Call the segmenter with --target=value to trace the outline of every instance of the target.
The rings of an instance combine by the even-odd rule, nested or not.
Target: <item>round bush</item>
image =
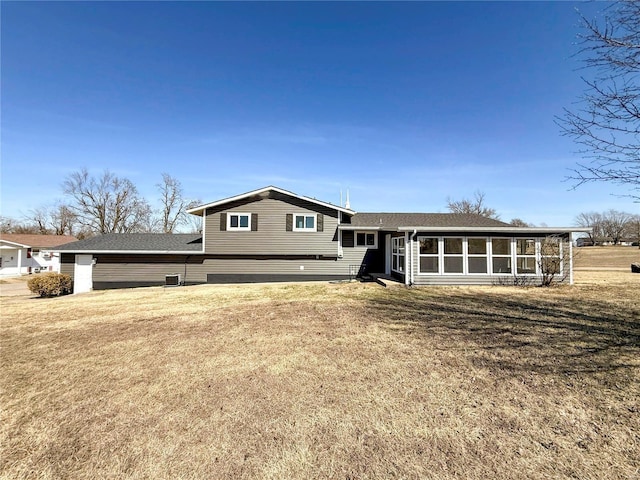
[[[72,284],[72,280],[70,276],[66,274],[52,273],[47,273],[41,275],[35,276],[28,281],[27,286],[31,292],[37,294],[41,297],[50,297],[68,294],[71,293]]]

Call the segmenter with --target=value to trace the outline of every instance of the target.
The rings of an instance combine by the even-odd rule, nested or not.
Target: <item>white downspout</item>
[[[411,233],[410,242],[411,251],[410,254],[410,285],[412,286],[414,283],[414,279],[415,275],[414,270],[414,256],[415,258],[414,249],[414,245],[415,237],[417,234],[417,229],[414,229],[412,235]]]

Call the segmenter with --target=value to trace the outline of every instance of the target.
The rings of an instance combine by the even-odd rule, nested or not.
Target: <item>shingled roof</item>
[[[64,245],[55,250],[62,252],[131,252],[136,251],[145,252],[192,252],[196,253],[202,251],[202,234],[167,234],[145,233],[110,233],[96,236],[83,240]]]
[[[509,224],[493,219],[474,214],[440,213],[357,213],[351,219],[351,227],[374,228],[388,230],[393,230],[403,227],[440,227],[444,228],[453,227],[509,227]]]
[[[30,234],[10,234],[2,233],[0,236],[0,240],[1,240],[29,247],[42,248],[51,248],[78,240],[74,237],[69,235],[52,235]]]

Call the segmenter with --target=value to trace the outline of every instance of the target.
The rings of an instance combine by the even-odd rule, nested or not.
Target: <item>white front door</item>
[[[93,267],[93,255],[75,255],[74,276],[74,293],[82,293],[91,291],[93,287],[92,277]]]

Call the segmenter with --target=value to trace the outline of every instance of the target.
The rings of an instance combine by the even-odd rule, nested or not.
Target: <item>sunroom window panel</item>
[[[438,254],[438,238],[420,238],[420,254]]]
[[[444,254],[463,254],[462,245],[463,243],[462,238],[444,238]]]
[[[468,253],[471,255],[486,255],[487,251],[487,242],[486,238],[468,238]]]
[[[477,256],[479,257],[468,257],[468,270],[470,274],[478,274],[487,273],[487,257],[483,257]]]
[[[511,255],[511,240],[507,238],[493,238],[492,241],[492,251],[493,255]]]
[[[535,255],[535,239],[517,239],[516,246],[516,251],[517,255]]]
[[[439,260],[437,256],[424,256],[420,258],[420,273],[439,273]]]
[[[517,257],[517,269],[518,273],[523,274],[536,274],[536,264],[535,257]]]
[[[444,256],[444,273],[463,273],[463,256]]]
[[[511,257],[494,257],[492,260],[493,272],[494,274],[501,273],[512,273]]]

